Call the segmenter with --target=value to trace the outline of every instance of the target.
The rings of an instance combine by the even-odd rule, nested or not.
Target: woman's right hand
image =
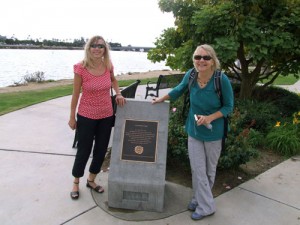
[[[69,127],[73,130],[75,130],[77,126],[77,124],[76,119],[70,119],[68,123]]]
[[[152,99],[152,104],[160,103],[164,101],[164,100],[161,99],[163,98],[156,98]]]
[[[156,98],[152,99],[152,104],[160,103],[170,99],[170,97],[168,94],[162,97],[158,98]]]

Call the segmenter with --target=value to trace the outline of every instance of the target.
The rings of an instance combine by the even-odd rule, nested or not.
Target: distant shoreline
[[[51,49],[52,50],[83,50],[83,47],[73,47],[57,46],[43,46],[27,45],[0,45],[0,49],[34,49],[43,50],[43,49],[47,50]]]
[[[0,49],[24,49],[29,50],[33,49],[40,50],[82,50],[85,48],[81,47],[63,46],[47,46],[39,45],[41,46],[33,45],[0,45]],[[148,52],[153,47],[143,47],[127,46],[124,46],[120,47],[110,47],[110,50],[113,51],[127,51],[144,52]]]

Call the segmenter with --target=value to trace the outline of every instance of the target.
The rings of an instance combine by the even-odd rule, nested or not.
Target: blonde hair
[[[82,62],[84,68],[93,66],[92,57],[90,52],[90,48],[92,44],[95,44],[98,40],[102,40],[103,41],[105,46],[105,50],[103,58],[104,65],[110,70],[112,69],[112,65],[111,60],[109,46],[106,42],[102,36],[98,36],[98,35],[90,38],[85,45],[84,50],[84,58]]]
[[[212,57],[212,59],[214,62],[213,66],[212,67],[213,71],[214,70],[220,69],[220,63],[218,59],[215,51],[212,46],[211,46],[207,44],[205,44],[197,46],[196,50],[194,51],[192,59],[193,57],[193,59],[195,58],[194,57],[201,48],[205,50],[208,54],[208,55]],[[194,67],[196,68],[195,63],[195,61],[193,60]]]

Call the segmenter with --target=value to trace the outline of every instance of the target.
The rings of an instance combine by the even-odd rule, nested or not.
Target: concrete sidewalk
[[[87,170],[80,186],[80,200],[72,201],[69,195],[72,187],[73,178],[70,176],[76,150],[71,148],[75,132],[68,128],[69,108],[71,96],[67,96],[28,107],[5,115],[0,116],[0,173],[1,177],[0,196],[0,220],[2,225],[41,224],[46,225],[71,224],[80,225],[113,224],[126,225],[137,224],[179,225],[183,224],[238,225],[281,225],[285,224],[294,225],[300,225],[300,162],[289,159],[249,181],[216,198],[217,211],[215,215],[196,222],[191,220],[189,211],[185,211],[155,220],[135,221],[123,220],[99,207],[89,189],[85,187]],[[108,173],[101,173],[97,178],[97,182],[106,186]],[[144,86],[139,86],[137,92],[137,98],[144,99]],[[186,199],[183,204],[187,204],[190,199]],[[126,217],[132,216],[128,211]],[[300,81],[299,85],[298,94],[300,89]]]

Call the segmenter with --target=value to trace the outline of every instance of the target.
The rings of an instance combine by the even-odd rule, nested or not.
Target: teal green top
[[[201,115],[209,115],[219,111],[223,114],[224,118],[233,111],[234,100],[232,87],[230,82],[227,76],[222,72],[221,87],[223,98],[223,106],[221,107],[220,99],[218,95],[215,90],[213,76],[205,87],[201,89],[196,81],[191,85],[190,92],[190,106],[187,118],[185,124],[185,129],[189,136],[201,141],[214,141],[222,139],[224,132],[224,121],[222,117],[211,122],[212,129],[208,129],[203,125],[197,126],[196,122],[194,118],[194,114]],[[191,70],[191,68],[185,75],[180,84],[179,84],[168,93],[171,101],[175,100],[181,96],[188,89],[189,77]]]

